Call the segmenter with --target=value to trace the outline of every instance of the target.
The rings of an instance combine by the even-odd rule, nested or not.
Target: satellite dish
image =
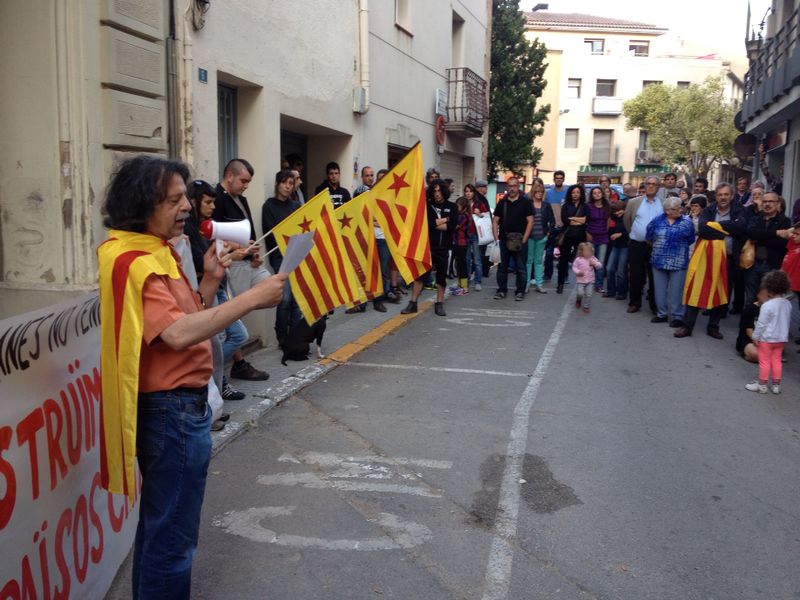
[[[757,146],[757,139],[753,134],[743,133],[738,136],[734,142],[734,150],[737,157],[744,158],[751,157],[755,154]]]

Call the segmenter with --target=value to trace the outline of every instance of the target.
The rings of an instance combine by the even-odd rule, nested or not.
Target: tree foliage
[[[722,77],[710,77],[701,85],[693,84],[684,89],[662,84],[649,85],[636,97],[624,103],[623,112],[627,120],[626,129],[640,128],[647,131],[650,149],[667,163],[685,165],[691,177],[706,176],[715,162],[734,158],[733,143],[738,134],[734,126],[735,108],[723,99],[724,86]]]
[[[544,79],[546,48],[538,39],[531,43],[525,38],[525,17],[518,9],[519,0],[493,0],[490,93],[490,113],[488,155],[488,172],[493,176],[499,169],[516,170],[520,165],[536,164],[541,158],[541,151],[533,146],[535,138],[543,134],[543,127],[550,109],[549,105],[537,107],[537,101],[541,96],[546,84]]]

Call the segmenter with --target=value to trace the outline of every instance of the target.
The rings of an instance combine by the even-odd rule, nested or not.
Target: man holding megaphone
[[[252,310],[276,306],[282,298],[286,274],[271,275],[230,300],[212,308],[212,301],[233,253],[225,244],[220,252],[212,245],[203,257],[204,275],[195,293],[169,240],[182,234],[191,206],[185,194],[189,171],[185,164],[151,156],[140,156],[124,162],[110,183],[103,208],[105,225],[110,229],[108,238],[98,249],[101,325],[102,416],[101,479],[108,491],[135,498],[137,485],[135,467],[137,459],[142,479],[138,528],[134,545],[133,598],[190,598],[191,565],[198,538],[199,521],[211,451],[208,383],[212,373],[212,353],[209,339]]]

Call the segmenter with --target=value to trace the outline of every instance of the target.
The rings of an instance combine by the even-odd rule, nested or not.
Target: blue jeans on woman
[[[676,270],[664,270],[653,267],[653,273],[654,291],[658,317],[666,317],[671,321],[679,321],[683,324],[687,309],[683,303],[683,293],[686,274],[686,269]]]
[[[143,482],[140,503],[139,519],[134,545],[132,583],[134,600],[155,598],[190,599],[191,567],[198,539],[200,516],[211,452],[210,424],[211,414],[206,391],[172,390],[138,394],[137,455]]]
[[[241,320],[237,320],[217,335],[222,345],[223,360],[226,361],[230,360],[234,352],[243,346],[249,338],[249,334],[245,326]],[[229,299],[223,289],[219,288],[217,292],[217,305],[221,304]]]
[[[482,284],[483,269],[482,266],[483,261],[477,235],[471,235],[468,242],[467,257],[467,278],[472,273],[473,267],[475,272],[474,283],[478,285]]]
[[[628,264],[628,246],[623,247],[612,247],[606,267],[607,280],[606,289],[608,296],[615,297],[626,297],[628,290],[627,268]]]
[[[595,256],[602,265],[605,265],[605,262],[608,245],[607,243],[600,244],[595,242],[593,245],[594,248]],[[604,291],[603,284],[606,271],[604,267],[595,270],[596,275],[595,288],[598,291]]]

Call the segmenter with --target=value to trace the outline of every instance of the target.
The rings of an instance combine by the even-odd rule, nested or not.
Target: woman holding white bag
[[[486,239],[481,240],[481,227],[483,222],[483,228],[490,238],[493,238],[491,220],[490,208],[480,197],[474,185],[467,183],[464,188],[464,195],[469,203],[469,211],[476,225],[474,234],[470,235],[467,256],[467,272],[468,278],[474,268],[474,291],[481,291],[482,287],[483,267],[483,253],[481,247],[485,250]]]
[[[543,287],[544,261],[544,254],[550,231],[555,225],[555,216],[551,204],[544,201],[545,189],[542,179],[536,178],[532,183],[531,200],[533,208],[534,222],[532,233],[528,241],[527,268],[527,277],[530,285],[539,293],[546,293]]]

